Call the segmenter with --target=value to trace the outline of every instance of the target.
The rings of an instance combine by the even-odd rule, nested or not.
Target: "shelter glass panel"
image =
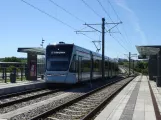
[[[45,74],[45,55],[37,55],[37,75],[38,77],[43,74]]]

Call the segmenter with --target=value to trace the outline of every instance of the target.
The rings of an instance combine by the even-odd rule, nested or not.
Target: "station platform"
[[[161,108],[161,88],[157,88],[156,83],[152,81],[149,81],[147,76],[138,76],[128,84],[107,106],[103,109],[101,113],[100,113],[96,116],[95,120],[161,120],[160,118]],[[152,89],[149,88],[151,87]],[[155,102],[156,100],[156,104]]]
[[[34,89],[37,88],[45,88],[45,81],[43,80],[35,80],[31,81],[22,81],[14,83],[0,83],[0,96],[3,95],[14,93],[23,91],[28,90]]]

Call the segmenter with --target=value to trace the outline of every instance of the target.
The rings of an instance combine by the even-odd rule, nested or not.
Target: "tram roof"
[[[57,44],[51,44],[47,46],[63,45],[72,45],[76,47],[76,48],[82,50],[80,51],[88,52],[88,53],[92,52],[92,54],[98,57],[102,57],[102,55],[101,54],[90,50],[79,46],[74,44],[70,44],[62,43],[64,44],[60,43],[62,44],[59,43]],[[105,56],[105,60],[107,60],[107,59],[112,62],[118,62],[118,60],[111,58],[107,56]]]
[[[28,48],[18,48],[17,52],[29,53],[33,53],[39,55],[45,55],[45,49],[40,47],[30,47]]]
[[[75,45],[74,46],[76,47],[83,50],[84,51],[92,52],[92,54],[98,57],[101,57],[102,59],[102,54],[92,51],[82,47]],[[107,56],[105,56],[105,60],[108,60],[112,62],[119,62],[115,59],[111,58]]]

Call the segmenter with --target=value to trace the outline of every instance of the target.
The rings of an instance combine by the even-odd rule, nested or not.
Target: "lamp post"
[[[40,45],[43,49],[43,45],[45,40],[42,38],[42,41]]]
[[[136,57],[138,55],[136,54],[131,54],[131,53],[130,51],[128,56],[129,62],[129,76],[131,73],[130,74],[131,68],[131,59],[132,57]],[[134,72],[134,59],[133,61],[133,74]],[[123,55],[128,55],[126,54],[125,54]]]

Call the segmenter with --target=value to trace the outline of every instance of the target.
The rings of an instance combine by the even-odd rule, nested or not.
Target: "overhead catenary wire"
[[[101,2],[98,0],[97,1],[103,10],[111,20],[113,23],[112,19],[106,10],[103,6]]]
[[[105,12],[112,22],[114,22],[111,17],[106,10],[102,4],[99,0],[97,0],[97,1],[101,7],[104,12]],[[116,27],[117,29],[120,34],[125,40],[127,43],[128,44],[129,44],[126,39],[126,37],[125,39],[121,32],[118,28],[116,25]],[[120,21],[121,21],[121,20],[120,19]]]
[[[101,18],[101,16],[92,8],[83,0],[81,0],[88,8],[94,12],[97,16]],[[112,19],[105,9],[99,0],[97,0],[102,8],[106,13],[113,23],[113,21]],[[126,50],[128,50],[123,46],[122,45],[117,39],[116,41]],[[120,32],[118,28],[117,28],[119,32]],[[100,31],[99,30],[99,32],[100,32]],[[114,39],[115,39],[115,38],[114,37]]]
[[[98,0],[97,0],[99,4],[107,15],[111,20],[113,22],[112,18],[110,16],[106,10],[103,6],[101,2]],[[117,40],[115,41],[118,41],[118,42],[123,48],[127,50],[121,43]],[[118,28],[116,29],[118,30],[120,34],[122,34]],[[121,20],[120,19],[120,21],[121,21]],[[116,27],[117,27],[117,26],[116,25]],[[115,39],[115,38],[114,37],[114,39]]]
[[[84,0],[81,0],[89,9],[95,13],[98,17],[102,18],[102,16],[100,16],[91,6],[90,8],[90,4],[89,6]]]
[[[72,29],[75,30],[77,30],[75,28],[66,23],[55,17],[48,13],[43,10],[42,10],[37,7],[33,5],[28,2],[24,1],[26,0],[20,0],[23,2],[33,8],[37,10],[51,18],[54,19],[59,22],[66,26],[67,26]]]
[[[99,18],[102,18],[102,16],[97,13],[92,7],[91,8],[89,4],[86,3],[84,0],[81,0],[90,10],[93,11],[94,14],[96,14]],[[106,29],[106,28],[105,28]],[[107,30],[106,31],[107,31]]]
[[[106,10],[103,6],[101,2],[98,0],[97,1],[101,7],[104,12],[105,12],[112,22],[114,22]]]
[[[121,22],[121,20],[116,11],[109,0],[107,0],[109,4],[113,10],[117,17],[117,20],[118,18]]]
[[[120,42],[120,41],[113,36],[111,36],[113,39],[117,41],[122,48],[124,48],[125,51],[129,52]]]
[[[96,40],[83,33],[79,33],[81,34],[92,40]]]
[[[61,6],[57,4],[57,3],[52,0],[49,0],[50,2],[64,11],[73,17],[81,22],[87,23],[85,21],[79,18],[67,10]],[[94,39],[90,37],[83,33],[81,34],[87,37],[92,40]],[[81,30],[86,29],[84,28],[88,28],[86,27],[81,29]]]
[[[67,10],[61,6],[57,4],[57,3],[52,0],[49,0],[50,2],[64,11],[76,19],[82,22],[87,23],[85,21],[79,18]],[[92,40],[94,39],[90,37],[83,33],[80,33],[83,35],[87,37]],[[84,28],[88,28],[86,27],[81,29],[81,30],[86,29]],[[79,29],[79,31],[80,31],[80,30]]]
[[[37,7],[33,5],[28,2],[24,1],[26,0],[20,0],[23,2],[33,8],[44,14],[53,19],[57,21],[66,26],[75,31],[77,31],[77,29],[76,29],[70,25],[57,18],[52,15],[48,13],[43,10],[42,10]],[[92,40],[94,40],[94,39],[83,33],[82,35],[83,35]]]
[[[109,4],[113,10],[117,17],[117,20],[118,18],[121,22],[122,21],[117,13],[115,9],[111,3],[110,0],[107,0]],[[131,43],[128,39],[127,33],[126,32],[124,28],[124,27],[123,25],[123,30],[125,34],[126,38],[129,43],[130,45]]]
[[[80,21],[85,23],[85,21],[79,18],[67,10],[61,6],[57,4],[57,3],[52,0],[49,0],[50,2],[64,11],[76,19]]]
[[[79,18],[64,8],[56,3],[56,2],[53,1],[53,0],[49,0],[50,2],[61,9],[76,19],[82,22],[87,23],[83,20]],[[89,5],[84,0],[85,4]],[[85,28],[81,29],[82,31],[83,29],[87,28],[86,26]],[[92,39],[92,38],[90,38],[89,35],[88,38]],[[85,35],[85,34],[82,34]],[[91,9],[93,9],[91,8]],[[95,12],[97,14],[97,13]],[[80,30],[79,30],[80,31]],[[87,36],[86,36],[87,37]]]

